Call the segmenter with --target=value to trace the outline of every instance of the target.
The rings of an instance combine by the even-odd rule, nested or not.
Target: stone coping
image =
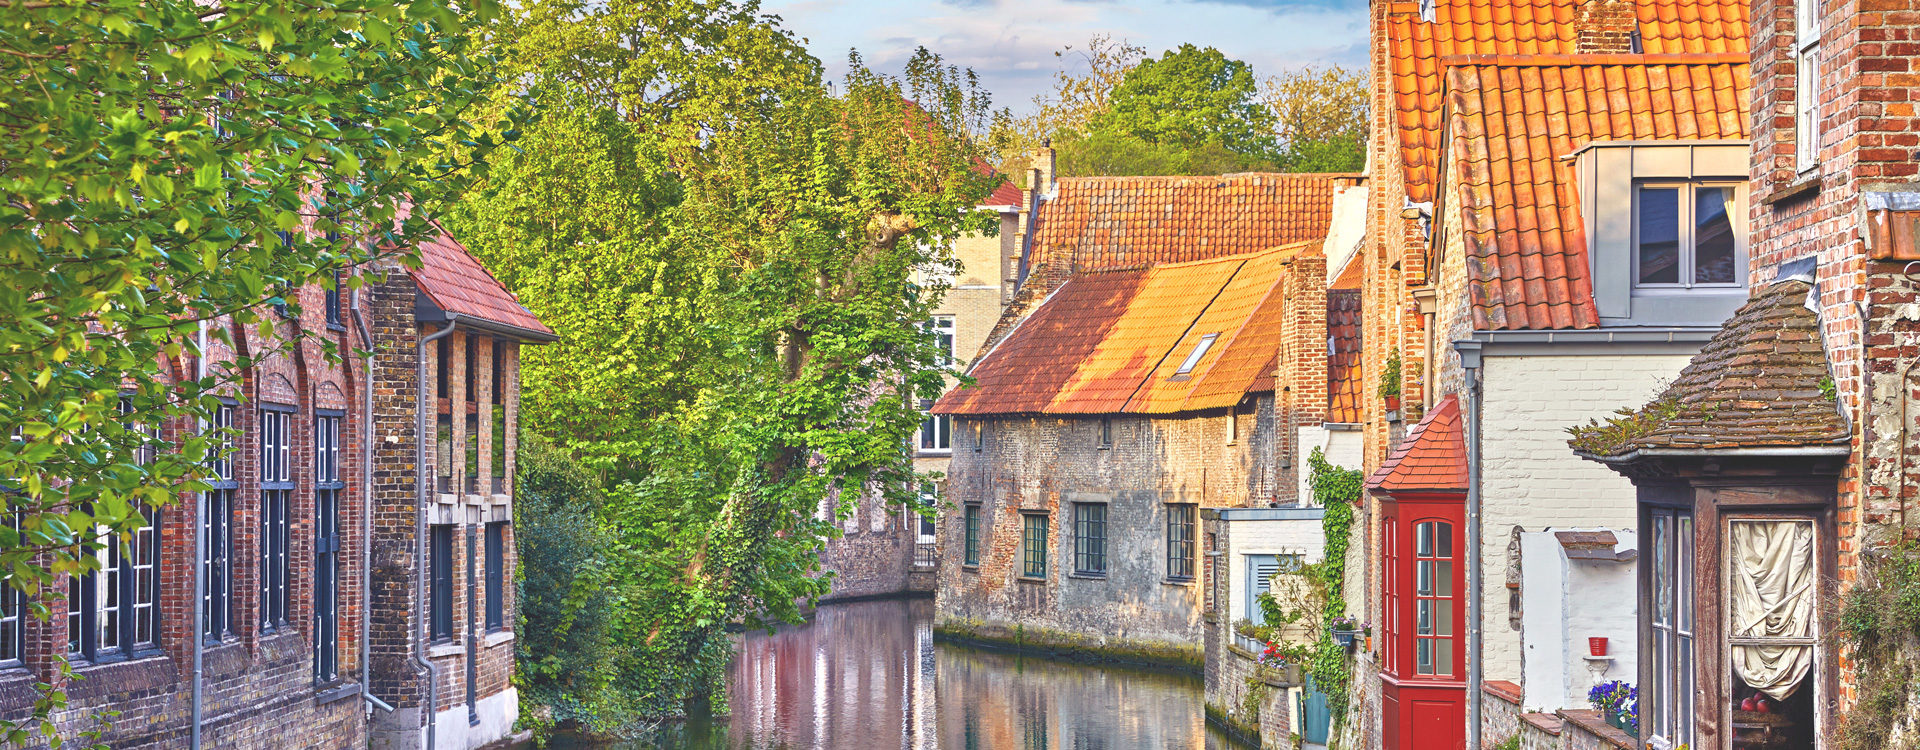
[[[1605,719],[1597,712],[1589,709],[1564,709],[1558,712],[1570,728],[1596,737],[1608,745],[1623,750],[1637,750],[1637,741],[1632,736],[1606,723]]]
[[[1500,680],[1494,680],[1483,683],[1483,692],[1509,703],[1517,705],[1523,701],[1524,692],[1520,686],[1510,681]]]
[[[1520,720],[1538,730],[1553,736],[1560,736],[1565,721],[1557,715],[1541,713],[1525,713],[1520,715]]]
[[[1207,516],[1226,521],[1265,521],[1288,520],[1320,520],[1324,518],[1325,509],[1320,507],[1305,507],[1296,506],[1275,508],[1228,508],[1206,509]]]

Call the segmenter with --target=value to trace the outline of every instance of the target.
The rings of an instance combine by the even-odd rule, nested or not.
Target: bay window
[[[1449,676],[1453,674],[1456,649],[1455,615],[1456,603],[1453,525],[1444,521],[1423,521],[1415,524],[1414,587],[1414,649],[1415,675]]]

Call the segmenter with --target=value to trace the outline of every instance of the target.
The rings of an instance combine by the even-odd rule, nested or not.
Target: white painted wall
[[[1549,528],[1606,528],[1631,532],[1637,524],[1635,490],[1625,478],[1599,464],[1577,457],[1567,445],[1567,427],[1607,416],[1620,407],[1643,405],[1678,374],[1693,353],[1631,354],[1592,348],[1580,354],[1504,354],[1491,345],[1484,361],[1482,467],[1483,650],[1486,679],[1528,684],[1532,676],[1523,672],[1521,632],[1510,625],[1506,572],[1511,531],[1516,524],[1529,533]],[[1633,613],[1636,599],[1631,587],[1616,592],[1584,594],[1603,610]],[[1634,648],[1631,640],[1617,644],[1616,653]]]
[[[1552,712],[1564,708],[1586,708],[1586,693],[1597,682],[1618,679],[1635,682],[1638,666],[1635,658],[1636,608],[1618,603],[1636,601],[1635,562],[1569,559],[1554,532],[1591,529],[1557,528],[1522,534],[1523,577],[1522,586],[1523,616],[1522,631],[1525,669],[1524,710],[1532,712]],[[1588,637],[1608,637],[1610,661],[1589,660]],[[1636,537],[1631,530],[1611,529],[1618,541],[1615,550],[1635,549]]]
[[[1315,447],[1321,448],[1326,459],[1334,465],[1351,469],[1362,469],[1364,457],[1364,433],[1357,429],[1331,429],[1318,425],[1296,427],[1296,445],[1300,447],[1299,454],[1301,462],[1296,496],[1302,504],[1313,504],[1310,481],[1311,477],[1305,461]]]
[[[1248,514],[1270,509],[1235,509],[1222,512],[1228,523],[1227,576],[1230,624],[1249,616],[1245,594],[1248,584],[1247,556],[1264,554],[1283,555],[1301,555],[1304,563],[1318,562],[1324,557],[1325,542],[1322,519],[1317,517],[1276,520],[1248,520],[1232,518],[1232,514]],[[1270,512],[1281,512],[1298,509],[1279,508]]]

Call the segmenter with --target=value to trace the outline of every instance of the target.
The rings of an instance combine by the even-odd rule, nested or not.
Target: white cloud
[[[782,17],[787,28],[809,41],[809,48],[828,65],[834,76],[842,72],[847,49],[856,48],[875,69],[896,71],[917,46],[926,46],[955,64],[975,69],[999,104],[1024,109],[1034,94],[1047,90],[1053,70],[1072,62],[1053,55],[1066,44],[1082,45],[1091,35],[1105,33],[1144,46],[1154,55],[1184,43],[1216,47],[1229,56],[1249,62],[1260,76],[1307,64],[1365,65],[1366,5],[1334,0],[1121,0],[964,0],[897,2],[882,0],[767,0],[765,9]]]

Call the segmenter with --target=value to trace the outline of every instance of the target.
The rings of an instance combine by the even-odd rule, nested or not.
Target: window
[[[1107,505],[1103,503],[1074,503],[1074,570],[1077,575],[1104,576],[1107,572],[1107,534],[1106,529]]]
[[[506,388],[506,380],[504,363],[507,357],[507,349],[504,342],[496,340],[493,347],[490,360],[491,376],[491,402],[496,405],[504,404],[503,395]],[[504,425],[504,417],[496,414],[495,421],[496,425]],[[497,445],[504,442],[496,440]]]
[[[102,532],[99,548],[88,552],[98,560],[99,569],[70,576],[68,595],[68,653],[96,662],[125,658],[132,652],[157,646],[156,600],[158,581],[157,511],[143,508],[142,523],[122,544],[119,536]]]
[[[1226,443],[1230,445],[1235,444],[1237,441],[1239,430],[1239,405],[1235,404],[1229,408],[1226,418]]]
[[[343,275],[339,270],[335,270],[330,275],[332,283],[324,289],[325,295],[324,299],[325,319],[328,326],[336,329],[344,327],[341,308],[342,304],[342,291]]]
[[[1190,374],[1206,354],[1217,337],[1218,333],[1210,333],[1202,336],[1193,349],[1177,369],[1175,375],[1177,376]]]
[[[1663,509],[1651,510],[1650,601],[1643,605],[1650,625],[1654,682],[1644,687],[1642,723],[1649,738],[1661,738],[1671,747],[1693,744],[1693,552],[1693,520],[1690,511]]]
[[[504,595],[506,578],[505,557],[507,521],[493,521],[486,525],[485,553],[486,559],[486,626],[489,631],[497,631],[505,628],[505,616]]]
[[[1245,556],[1247,573],[1246,617],[1255,625],[1264,625],[1264,611],[1257,601],[1260,596],[1269,592],[1274,578],[1281,573],[1297,570],[1302,556],[1295,554],[1278,555],[1272,554],[1250,554]]]
[[[1113,443],[1112,422],[1110,418],[1102,418],[1099,424],[1098,447],[1102,449],[1107,449],[1112,447]]]
[[[1047,574],[1047,546],[1049,517],[1044,515],[1030,514],[1023,516],[1022,544],[1023,550],[1021,573],[1023,577],[1044,579]]]
[[[431,526],[429,544],[430,620],[430,639],[436,642],[450,641],[453,637],[453,554],[454,526],[445,524]]]
[[[1731,184],[1678,183],[1642,183],[1636,187],[1635,209],[1635,278],[1637,287],[1691,288],[1698,286],[1739,287],[1744,274],[1744,264],[1740,261],[1740,237],[1735,231],[1734,219],[1741,216],[1738,186]]]
[[[1796,82],[1795,104],[1796,122],[1795,143],[1797,166],[1802,173],[1818,165],[1820,142],[1818,100],[1818,68],[1821,31],[1817,0],[1801,0],[1797,4],[1795,58]]]
[[[927,414],[922,421],[918,437],[918,446],[920,451],[942,453],[951,451],[952,415],[939,415]],[[923,400],[919,402],[922,410],[930,409],[933,404],[932,400]]]
[[[984,443],[983,434],[983,423],[979,422],[972,423],[973,447],[973,452],[982,452]]]
[[[339,472],[341,414],[323,413],[316,417],[314,432],[315,456],[314,476],[315,486],[315,547],[314,568],[315,594],[314,603],[315,679],[319,682],[327,682],[337,676],[338,631],[339,527],[339,499],[345,487]]]
[[[210,489],[203,494],[201,532],[206,541],[202,566],[207,582],[203,596],[202,635],[216,641],[232,634],[233,616],[232,562],[234,501],[238,486],[233,470],[232,445],[227,431],[233,427],[233,404],[223,404],[216,411],[209,427],[220,435],[211,467]]]
[[[1381,611],[1383,615],[1382,630],[1382,642],[1385,647],[1380,650],[1384,671],[1397,676],[1404,674],[1405,664],[1401,634],[1405,632],[1402,626],[1404,594],[1404,575],[1400,567],[1403,558],[1400,546],[1401,532],[1395,518],[1384,513],[1380,521],[1383,561],[1381,569],[1383,598]]]
[[[910,509],[911,520],[916,526],[916,542],[922,544],[934,543],[937,530],[935,521],[941,493],[939,487],[934,482],[921,483],[916,507]]]
[[[1419,675],[1447,676],[1453,674],[1455,646],[1455,608],[1453,547],[1453,525],[1442,520],[1416,523],[1415,574],[1415,672]]]
[[[932,317],[927,326],[927,330],[934,339],[937,352],[936,366],[951,367],[956,359],[954,331],[955,333],[955,317],[950,315],[937,315]]]
[[[968,504],[964,508],[963,564],[971,566],[979,564],[981,506],[976,504]]]
[[[479,336],[470,334],[465,337],[466,346],[462,365],[465,391],[464,400],[468,402],[477,402],[478,389],[477,384],[477,359],[480,353]],[[477,432],[469,428],[468,435],[475,436]],[[470,437],[469,442],[477,441],[477,437]]]
[[[1730,672],[1727,708],[1736,727],[1765,720],[1780,741],[1778,747],[1815,748],[1819,729],[1815,706],[1823,704],[1818,695],[1819,632],[1817,602],[1821,585],[1815,553],[1815,528],[1811,518],[1772,518],[1731,519],[1727,525],[1722,557],[1727,575],[1725,633]]]
[[[292,411],[264,406],[261,410],[261,446],[260,469],[261,483],[260,526],[258,539],[261,625],[263,630],[269,630],[286,624],[289,600],[287,593],[290,576],[288,547],[290,540],[289,507],[294,485],[292,469],[291,436]]]
[[[1168,578],[1176,580],[1192,580],[1195,568],[1195,551],[1194,547],[1197,506],[1192,504],[1168,504],[1167,509],[1167,554]]]
[[[25,633],[27,605],[25,594],[13,586],[9,572],[0,576],[0,667],[20,666],[24,662],[25,646]],[[20,531],[21,516],[17,514],[10,514],[7,523],[17,535]]]

